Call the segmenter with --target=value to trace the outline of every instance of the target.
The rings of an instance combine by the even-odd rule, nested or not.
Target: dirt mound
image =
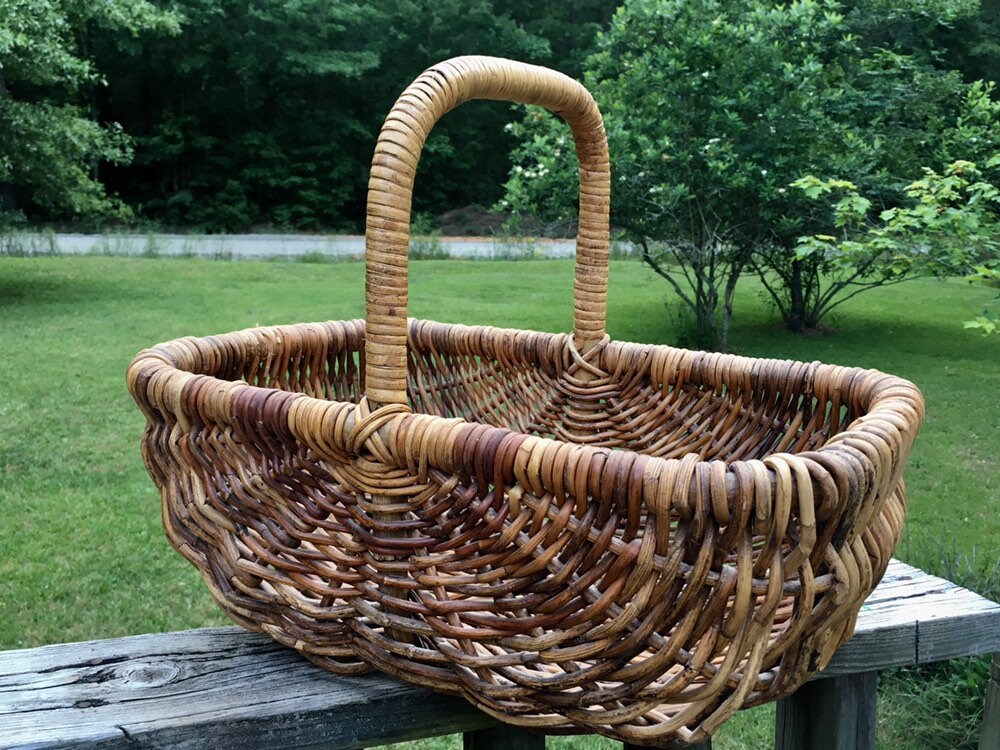
[[[510,214],[492,211],[478,204],[471,204],[464,207],[450,210],[437,216],[437,228],[445,237],[464,237],[468,236],[485,237],[509,234],[515,234],[519,236],[548,237],[571,237],[575,235],[575,227],[546,225],[532,217],[523,218],[515,228],[508,227]]]

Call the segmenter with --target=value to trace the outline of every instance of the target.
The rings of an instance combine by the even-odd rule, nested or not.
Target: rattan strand
[[[485,57],[464,57],[451,60],[427,70],[399,97],[383,126],[375,149],[369,185],[366,236],[367,281],[366,286],[367,353],[366,368],[366,394],[375,403],[406,403],[406,358],[407,260],[411,199],[416,169],[426,137],[441,116],[463,102],[473,99],[496,99],[544,106],[564,118],[572,129],[580,165],[580,204],[574,296],[575,306],[574,329],[579,349],[584,352],[605,336],[609,227],[610,167],[602,119],[596,103],[584,87],[565,76],[545,68]]]
[[[142,454],[162,494],[164,526],[172,545],[198,568],[224,612],[248,629],[266,632],[332,672],[355,675],[373,668],[465,698],[505,721],[554,733],[590,731],[638,744],[703,740],[737,710],[785,696],[822,667],[852,631],[859,607],[882,575],[901,533],[905,509],[902,471],[923,416],[922,396],[912,383],[871,370],[741,357],[609,341],[603,330],[607,243],[599,238],[578,260],[575,335],[405,321],[404,228],[368,258],[368,321],[312,323],[168,342],[139,353],[128,371],[128,386],[148,419]],[[411,116],[422,140],[442,112],[472,96],[510,96],[572,109],[582,133],[600,130],[576,83],[528,66],[487,58],[463,58],[434,67],[401,97],[435,87],[448,97]],[[420,146],[405,149],[413,161],[383,177],[409,190]],[[607,204],[603,186],[588,224],[606,230]],[[383,200],[373,187],[372,205],[395,206],[404,225],[410,198]],[[604,152],[591,144],[580,155]],[[397,396],[403,378],[406,404]]]

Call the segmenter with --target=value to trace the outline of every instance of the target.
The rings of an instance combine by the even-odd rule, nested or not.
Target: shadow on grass
[[[731,349],[734,353],[749,356],[771,356],[794,359],[829,358],[832,354],[844,364],[878,368],[878,361],[892,356],[892,352],[919,353],[930,359],[960,360],[969,359],[980,360],[990,348],[997,349],[997,342],[985,338],[979,332],[964,329],[960,318],[940,318],[916,317],[912,319],[886,318],[861,313],[840,315],[821,332],[794,333],[786,330],[779,319],[761,319],[740,322],[733,327],[731,340],[738,343]]]
[[[23,268],[9,271],[2,268],[3,263],[0,259],[0,308],[42,308],[55,305],[61,306],[87,303],[95,300],[106,299],[116,287],[113,283],[96,280],[91,277],[83,279],[48,273],[38,274],[24,273]]]

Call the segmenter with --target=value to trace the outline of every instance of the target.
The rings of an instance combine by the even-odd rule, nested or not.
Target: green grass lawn
[[[169,548],[160,527],[158,494],[142,467],[138,446],[144,420],[125,389],[124,370],[137,350],[172,337],[217,333],[258,325],[363,316],[363,266],[358,263],[320,264],[97,257],[0,258],[0,629],[0,649],[223,623],[196,572]],[[757,286],[748,279],[738,300],[731,340],[737,353],[875,367],[916,381],[928,400],[928,417],[907,471],[910,505],[907,533],[898,556],[931,568],[942,553],[977,554],[981,561],[1000,556],[1000,509],[998,459],[1000,452],[1000,336],[988,338],[960,326],[987,301],[991,292],[959,282],[920,281],[860,296],[830,320],[832,332],[801,337],[785,333]],[[567,331],[571,324],[571,261],[482,262],[428,261],[412,263],[411,315],[445,321]],[[677,311],[664,283],[635,261],[613,263],[608,326],[613,339],[673,344],[680,337]],[[745,747],[767,722],[766,712],[737,717],[732,741],[727,730],[716,747]]]

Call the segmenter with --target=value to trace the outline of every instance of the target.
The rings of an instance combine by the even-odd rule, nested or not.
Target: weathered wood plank
[[[853,638],[839,650],[820,677],[850,674],[864,671],[930,663],[956,657],[1000,651],[1000,606],[955,584],[894,560],[881,583],[862,608]]]
[[[862,632],[856,632],[855,636],[837,651],[825,670],[815,675],[817,679],[853,674],[863,671],[902,666],[912,666],[916,664],[917,625],[913,622]]]
[[[463,737],[463,750],[545,750],[545,736],[520,727],[505,725],[497,726],[465,733]]]
[[[776,750],[875,750],[877,684],[878,678],[877,671],[809,682],[792,696],[778,702],[776,711],[775,744]]]
[[[981,731],[979,749],[984,750],[1000,750],[1000,653],[995,653],[992,659],[990,677],[988,685],[984,717]]]
[[[104,748],[169,747],[177,750],[295,748],[356,748],[481,728],[496,723],[461,699],[443,696],[379,675],[338,677],[318,669],[294,652],[279,646],[269,639],[230,627],[46,647],[0,654],[0,748]]]
[[[918,621],[917,644],[917,662],[921,664],[932,663],[959,656],[988,653],[1000,649],[1000,627],[997,623],[997,618],[989,612],[965,613],[956,612],[952,618],[929,618]],[[939,606],[948,607],[947,601],[942,601]]]
[[[0,653],[0,748],[100,748],[171,747],[183,750],[206,747],[264,750],[294,748],[355,748],[496,726],[495,722],[460,699],[443,696],[378,675],[348,678],[329,675],[267,638],[232,627],[62,645]],[[822,677],[914,664],[974,653],[1000,652],[1000,606],[902,563],[893,562],[882,585],[869,599],[859,619],[856,636],[840,650]]]

